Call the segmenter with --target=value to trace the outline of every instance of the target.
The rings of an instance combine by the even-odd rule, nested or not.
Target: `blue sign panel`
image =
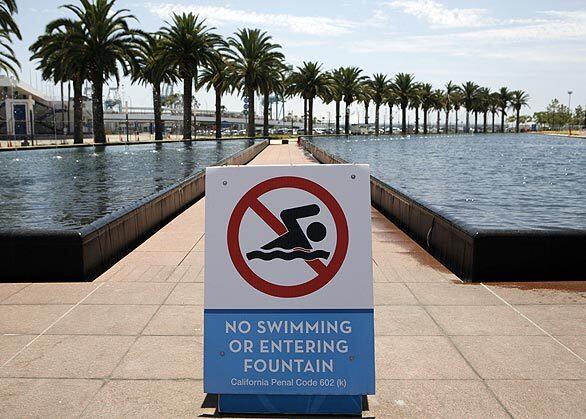
[[[206,309],[204,323],[206,338],[204,344],[204,391],[209,393],[238,394],[341,395],[373,394],[375,388],[374,365],[374,330],[372,309],[285,310],[273,309]]]

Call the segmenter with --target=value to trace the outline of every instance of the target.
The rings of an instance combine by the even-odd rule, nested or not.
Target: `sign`
[[[374,393],[374,343],[369,170],[367,165],[301,165],[297,166],[273,166],[215,167],[206,169],[206,228],[204,338],[204,391],[217,394],[290,395],[361,395]]]

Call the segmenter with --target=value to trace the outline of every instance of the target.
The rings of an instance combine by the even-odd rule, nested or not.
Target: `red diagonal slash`
[[[257,199],[254,199],[254,200],[250,202],[250,208],[272,229],[279,235],[284,235],[287,231],[287,229],[283,223],[263,204]],[[321,260],[317,259],[309,260],[304,261],[318,274],[321,274],[326,268],[325,264]]]

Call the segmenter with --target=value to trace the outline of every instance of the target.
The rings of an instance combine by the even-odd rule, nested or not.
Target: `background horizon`
[[[529,108],[522,109],[524,115],[543,110],[552,99],[557,98],[564,105],[568,104],[568,90],[572,90],[572,108],[586,105],[585,73],[583,68],[586,60],[586,4],[578,0],[562,0],[554,3],[543,0],[496,1],[428,0],[384,1],[373,0],[312,2],[301,0],[293,4],[261,0],[228,2],[168,0],[155,1],[117,0],[117,7],[130,9],[140,22],[131,25],[146,31],[156,31],[175,12],[191,12],[202,15],[223,36],[230,36],[238,28],[248,27],[266,30],[283,48],[287,63],[297,67],[304,61],[319,61],[325,70],[343,66],[358,66],[369,76],[378,71],[391,77],[398,72],[414,73],[417,81],[430,82],[436,88],[442,88],[450,79],[458,84],[470,80],[494,90],[506,85],[511,90],[522,89],[530,95]],[[60,6],[77,0],[20,0],[17,20],[24,40],[15,42],[14,48],[22,67],[20,80],[56,97],[60,90],[48,82],[43,82],[34,62],[30,62],[29,46],[41,34],[49,21],[71,14]],[[126,77],[120,81],[123,100],[128,100],[131,106],[152,107],[151,88],[132,84]],[[195,94],[201,109],[214,109],[213,93],[202,90]],[[229,111],[242,111],[242,99],[236,95],[225,95],[222,101]],[[334,107],[316,101],[314,116],[334,119]],[[284,111],[302,114],[302,99],[288,99]],[[351,122],[364,118],[364,106],[353,104]],[[381,119],[389,111],[382,108]],[[179,84],[174,91],[182,92]],[[374,110],[372,105],[369,114],[373,116]]]

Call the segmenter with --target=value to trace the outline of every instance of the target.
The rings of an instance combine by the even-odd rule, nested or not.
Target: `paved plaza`
[[[92,283],[66,283],[0,284],[0,417],[67,417],[128,416],[157,417],[214,416],[215,398],[203,394],[202,375],[203,338],[204,222],[204,200],[199,200]],[[523,417],[586,418],[586,282],[464,284],[377,211],[372,208],[372,227],[376,346],[376,395],[369,396],[364,417],[456,417],[460,418]],[[251,164],[301,164],[316,163],[295,144],[269,146]]]

